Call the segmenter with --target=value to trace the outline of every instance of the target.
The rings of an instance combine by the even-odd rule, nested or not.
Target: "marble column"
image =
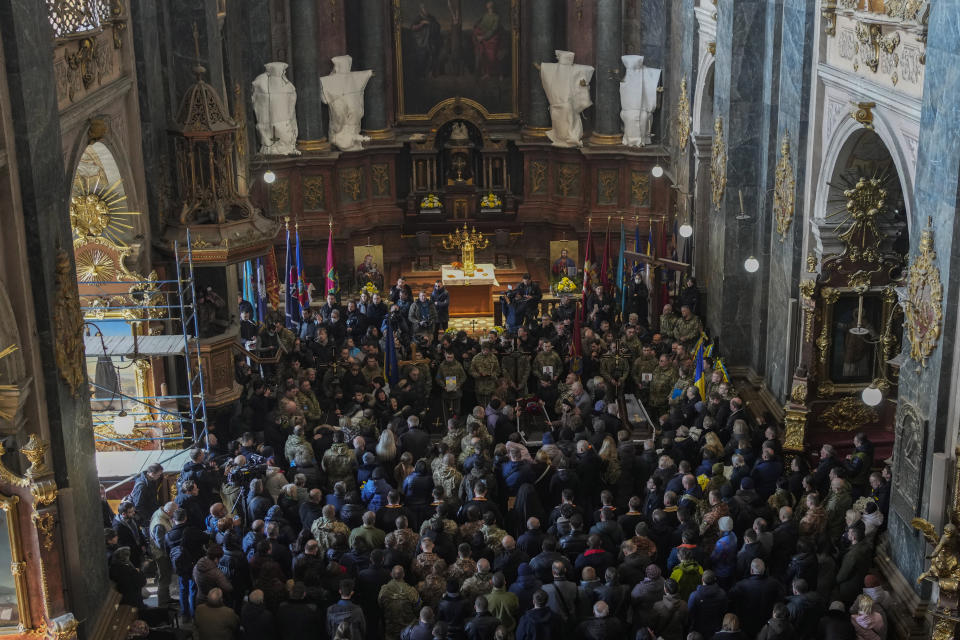
[[[594,129],[590,139],[591,144],[612,145],[620,144],[622,138],[620,112],[620,99],[619,94],[620,80],[623,76],[621,69],[622,41],[622,16],[620,0],[596,0],[595,31],[597,35],[595,50],[596,69],[594,82],[596,87]]]
[[[49,550],[38,544],[24,548],[31,572],[44,559],[50,589],[41,594],[38,583],[30,584],[35,614],[40,597],[51,602],[46,612],[51,617],[62,614],[66,605],[83,624],[80,636],[89,637],[112,588],[101,551],[104,543],[89,396],[85,382],[75,389],[68,386],[59,373],[57,353],[70,336],[59,335],[55,316],[63,295],[77,295],[68,200],[73,167],[65,168],[52,60],[54,41],[45,2],[0,2],[0,41],[3,51],[14,145],[8,148],[10,179],[19,191],[19,207],[6,215],[20,217],[33,309],[32,326],[20,325],[21,337],[31,343],[35,370],[28,395],[40,395],[46,412],[43,419],[29,422],[14,436],[19,445],[26,444],[28,431],[50,442],[47,461],[58,487],[56,536],[58,544]],[[22,536],[30,540],[29,496],[21,498],[19,510]],[[57,259],[64,251],[69,260],[67,279],[58,286]],[[36,616],[32,624],[50,623]]]
[[[329,148],[324,127],[319,78],[319,58],[317,40],[317,27],[318,21],[316,0],[290,0],[291,26],[291,38],[292,80],[297,90],[297,102],[296,107],[298,130],[298,148],[305,152],[323,151]]]
[[[533,0],[528,3],[528,28],[524,30],[530,64],[555,61],[555,49],[554,34],[556,26],[556,11],[553,0]],[[538,71],[531,67],[528,73],[529,80],[526,84],[527,94],[527,112],[523,114],[525,123],[525,134],[544,138],[546,131],[550,129],[551,123],[549,111],[549,103],[543,90]]]
[[[363,9],[363,63],[362,68],[372,70],[373,74],[366,87],[364,94],[364,116],[362,122],[364,133],[373,140],[392,138],[392,132],[389,125],[388,114],[387,79],[387,57],[385,43],[386,39],[384,7],[381,0],[361,0]]]

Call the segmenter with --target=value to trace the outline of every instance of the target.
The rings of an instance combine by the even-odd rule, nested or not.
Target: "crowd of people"
[[[872,569],[875,544],[884,530],[891,480],[887,466],[875,471],[873,446],[865,434],[856,434],[850,456],[825,443],[814,461],[801,454],[784,455],[780,428],[770,416],[751,416],[721,368],[704,373],[704,395],[694,383],[691,349],[702,334],[695,298],[681,301],[679,316],[668,305],[655,335],[636,312],[621,323],[608,311],[602,289],[588,300],[582,324],[571,299],[541,317],[535,283],[526,278],[513,291],[523,305],[515,331],[494,332],[478,341],[462,332],[446,333],[443,283],[414,299],[402,278],[388,295],[389,303],[363,297],[341,307],[333,296],[291,329],[281,321],[248,334],[280,357],[274,366],[236,363],[244,393],[233,415],[212,425],[177,476],[175,500],[165,501],[165,470],[157,464],[144,469],[114,515],[105,516],[107,562],[124,604],[143,608],[147,573],[155,578],[158,607],[176,609],[201,640],[292,638],[436,640],[549,639],[730,640],[885,639],[890,598]],[[405,363],[393,385],[384,370],[384,327],[389,323]],[[657,424],[642,424],[624,409],[626,393],[639,397]],[[579,326],[581,351],[570,350]]]

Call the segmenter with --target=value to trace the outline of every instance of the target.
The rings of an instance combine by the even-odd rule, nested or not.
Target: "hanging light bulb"
[[[134,433],[136,421],[134,417],[128,414],[125,410],[122,409],[114,418],[113,423],[113,429],[118,435],[125,436],[129,436]]]
[[[864,403],[869,406],[874,407],[879,405],[883,399],[883,395],[880,389],[873,384],[871,384],[863,390],[861,396]]]
[[[269,169],[264,172],[263,177],[264,183],[271,184],[275,182],[277,177],[275,173]]]
[[[680,236],[684,238],[688,238],[692,236],[693,232],[693,227],[689,223],[685,223],[680,226],[678,230]]]
[[[745,270],[749,273],[754,273],[758,271],[760,265],[758,260],[754,256],[750,256],[745,260],[744,265]]]
[[[658,163],[652,168],[651,173],[654,178],[661,178],[664,174],[664,170],[662,166]]]

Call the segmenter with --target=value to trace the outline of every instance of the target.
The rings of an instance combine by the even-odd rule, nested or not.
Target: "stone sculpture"
[[[373,73],[371,70],[351,71],[352,59],[350,55],[332,57],[333,73],[320,79],[322,101],[330,106],[330,142],[342,151],[358,150],[362,148],[361,143],[370,139],[360,134],[361,122],[364,112],[364,90]]]
[[[564,147],[582,147],[583,128],[580,113],[592,104],[588,87],[594,72],[593,66],[574,64],[574,53],[569,51],[556,50],[557,63],[544,63],[539,66],[542,84],[549,102],[552,127],[546,134],[555,146]]]
[[[652,116],[657,106],[657,90],[662,69],[643,66],[644,57],[637,55],[625,55],[621,58],[626,70],[626,75],[620,84],[621,110],[620,114],[624,127],[623,146],[640,147],[651,143]]]
[[[257,122],[257,130],[261,141],[260,153],[264,155],[301,155],[296,147],[298,132],[296,117],[296,89],[286,76],[287,63],[279,62],[270,62],[265,65],[266,71],[258,76],[253,82],[252,100]]]

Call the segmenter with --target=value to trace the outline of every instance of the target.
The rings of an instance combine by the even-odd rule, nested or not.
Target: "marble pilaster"
[[[623,75],[620,57],[622,53],[622,9],[620,0],[597,0],[594,8],[595,14],[595,32],[599,35],[595,43],[595,73],[596,93],[594,127],[590,142],[594,144],[619,144],[621,140],[620,97],[620,81]]]
[[[332,57],[347,53],[346,24],[346,19],[344,7],[344,0],[328,0],[321,5],[318,17],[318,38],[319,72],[321,78],[333,71]]]
[[[533,0],[527,3],[528,18],[525,24],[522,42],[525,41],[530,65],[555,61],[555,45],[554,34],[556,26],[556,9],[553,0]],[[538,71],[528,66],[526,76],[529,80],[525,84],[527,92],[526,99],[526,111],[523,115],[526,133],[544,136],[551,125],[548,102],[540,81]]]
[[[318,45],[317,40],[318,8],[316,0],[290,0],[291,26],[291,50],[292,70],[287,72],[297,90],[297,100],[296,107],[298,130],[298,147],[305,152],[325,150],[328,146],[323,119],[323,113],[320,95]]]
[[[364,134],[374,140],[392,138],[390,130],[387,85],[386,19],[383,3],[378,0],[362,0],[363,14],[363,66],[358,68],[373,70],[373,75],[367,84],[364,95],[364,109],[363,126]]]
[[[48,463],[58,487],[56,536],[63,542],[49,551],[34,543],[25,549],[30,565],[28,571],[35,571],[39,558],[45,558],[51,584],[49,593],[41,593],[40,584],[32,585],[31,598],[46,598],[52,603],[45,613],[51,617],[63,614],[65,605],[78,619],[92,625],[112,588],[102,554],[91,552],[103,550],[103,533],[88,392],[82,384],[76,393],[62,381],[56,359],[58,344],[67,338],[57,334],[56,311],[59,300],[56,272],[57,253],[66,252],[72,264],[72,233],[69,220],[69,184],[64,164],[52,58],[54,41],[46,4],[28,0],[0,2],[0,31],[9,96],[10,118],[15,125],[14,147],[6,150],[15,158],[17,183],[20,199],[24,243],[25,267],[29,271],[34,315],[32,327],[22,326],[40,360],[29,393],[41,396],[47,412],[42,423],[29,422],[24,428],[49,441]],[[21,501],[20,519],[23,536],[29,536],[29,507]],[[66,292],[76,295],[75,268],[70,265]],[[27,433],[15,434],[19,445],[26,445]],[[50,624],[37,615],[33,625]],[[51,568],[59,566],[63,570],[64,580]]]

